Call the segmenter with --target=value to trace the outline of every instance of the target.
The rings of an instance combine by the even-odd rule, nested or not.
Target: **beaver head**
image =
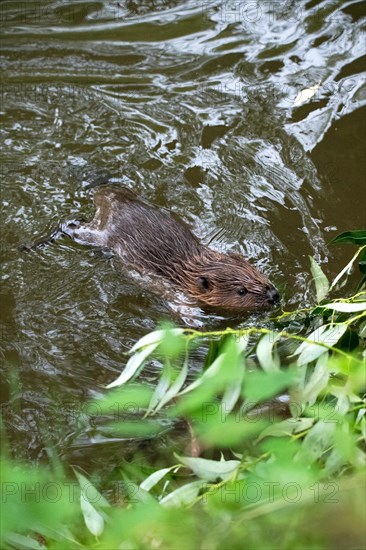
[[[266,276],[261,273],[240,255],[235,253],[223,254],[202,246],[199,252],[189,259],[184,265],[184,269],[173,268],[176,283],[189,295],[196,299],[200,305],[236,312],[265,308],[275,304],[279,299],[279,293]]]

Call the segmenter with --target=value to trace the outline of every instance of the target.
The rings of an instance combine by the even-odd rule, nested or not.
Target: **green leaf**
[[[311,271],[315,285],[316,289],[317,302],[321,302],[328,293],[330,286],[329,282],[326,276],[319,265],[313,257],[309,256],[311,264]]]
[[[108,389],[121,385],[125,383],[138,373],[143,366],[144,362],[148,356],[152,354],[159,344],[159,342],[156,342],[149,345],[143,349],[139,352],[134,354],[128,361],[123,371],[119,377],[114,381],[107,386]]]
[[[261,366],[264,371],[278,371],[280,362],[278,355],[274,350],[274,344],[280,339],[280,334],[272,330],[271,332],[261,337],[257,345],[256,352],[258,360]]]
[[[366,302],[335,302],[331,303],[322,305],[324,308],[340,312],[345,312],[352,313],[366,310]]]
[[[162,432],[167,430],[167,427],[156,421],[149,419],[144,419],[140,421],[129,421],[115,422],[99,427],[99,431],[101,434],[114,439],[118,438],[145,438],[154,436]]]
[[[163,368],[162,374],[153,394],[147,411],[145,416],[148,416],[150,413],[160,401],[166,393],[170,385],[171,379],[171,368],[169,363],[166,363]]]
[[[85,409],[85,413],[94,418],[103,415],[112,415],[116,419],[126,415],[136,414],[146,409],[151,400],[153,393],[153,389],[145,385],[135,383],[131,383],[125,386],[121,386],[105,393],[101,398],[97,398],[89,402]]]
[[[231,356],[228,357],[229,364],[227,370],[228,379],[225,381],[224,388],[224,393],[221,402],[221,409],[224,415],[229,414],[233,409],[237,403],[242,393],[242,384],[244,379],[246,366],[246,361],[244,356],[242,353],[248,345],[248,338],[246,337],[235,342],[231,349]]]
[[[335,237],[331,242],[333,244],[344,243],[348,243],[355,244],[359,246],[366,245],[366,230],[355,230],[351,231],[347,231],[340,234]]]
[[[73,468],[73,470],[81,488],[81,492],[85,493],[88,499],[92,501],[93,503],[98,502],[98,505],[104,507],[110,507],[109,502],[105,498],[89,480],[79,472]]]
[[[43,523],[34,523],[33,527],[33,531],[42,535],[46,540],[51,539],[62,541],[66,541],[72,543],[72,548],[82,547],[82,544],[76,540],[73,534],[70,530],[66,525],[59,524],[56,529],[53,529]]]
[[[303,343],[305,344],[297,361],[298,366],[306,365],[319,358],[323,354],[327,353],[327,349],[323,346],[318,345],[314,343],[313,344],[309,343]],[[303,345],[301,344],[300,348]]]
[[[354,350],[359,344],[359,337],[356,331],[349,328],[347,330],[338,343],[337,347],[344,350],[349,351],[347,352]]]
[[[88,529],[94,536],[99,537],[102,533],[104,529],[104,519],[98,511],[94,507],[89,501],[86,497],[83,491],[81,491],[80,496],[80,504],[84,519],[86,525]]]
[[[365,285],[366,281],[366,272],[361,279],[356,289],[356,293],[360,291],[363,286]],[[366,262],[365,261],[365,266],[366,266]],[[365,268],[366,271],[366,267]]]
[[[359,255],[363,250],[363,248],[359,248],[350,261],[341,271],[335,278],[331,285],[330,289],[332,289],[335,287],[342,277],[346,276],[347,277],[349,276],[353,268],[353,264]]]
[[[139,486],[142,489],[148,492],[149,491],[166,476],[166,474],[170,472],[175,469],[179,469],[179,466],[175,465],[174,466],[166,468],[164,468],[154,472],[143,481]]]
[[[233,409],[237,403],[241,395],[242,391],[242,382],[244,378],[244,367],[238,377],[237,381],[229,384],[226,388],[223,396],[221,402],[221,407],[224,414],[229,414]]]
[[[362,274],[366,274],[366,249],[365,249],[362,254],[359,260],[359,268]]]
[[[186,457],[176,456],[183,464],[194,472],[196,476],[205,481],[214,481],[217,479],[226,480],[231,478],[233,474],[239,467],[241,463],[239,460],[219,461],[212,460],[196,457]]]
[[[9,533],[6,537],[6,541],[14,547],[20,550],[29,550],[27,549],[36,550],[47,550],[47,547],[42,544],[35,539],[30,537],[21,535],[16,533]]]
[[[195,432],[200,440],[209,445],[216,445],[220,447],[231,447],[239,444],[242,445],[244,439],[253,437],[263,430],[267,423],[260,418],[256,417],[251,418],[247,410],[244,410],[242,414],[234,414],[223,416],[219,408],[217,412],[212,414],[209,410],[205,417],[205,410],[201,410],[201,415],[197,419],[195,426]]]
[[[305,437],[298,454],[298,459],[304,459],[309,462],[309,464],[314,462],[322,456],[334,443],[334,436],[336,428],[336,424],[333,422],[327,422],[320,419],[311,429]]]
[[[366,338],[366,321],[360,325],[359,330],[359,337],[362,338]]]
[[[56,471],[53,473],[43,465],[26,464],[14,459],[8,460],[2,456],[1,465],[1,477],[3,493],[3,506],[1,511],[0,530],[0,547],[5,548],[4,539],[8,534],[22,533],[27,534],[36,531],[35,526],[40,522],[52,529],[59,529],[60,524],[71,524],[79,512],[79,507],[74,498],[70,497],[69,491],[64,489],[64,477],[58,476]],[[48,490],[48,486],[51,490],[56,489],[58,496],[55,500]],[[32,491],[31,496],[25,491]],[[13,490],[7,491],[8,486]]]
[[[346,462],[354,462],[359,450],[357,446],[357,434],[353,432],[350,428],[349,424],[345,421],[344,421],[338,425],[335,434],[335,447]]]
[[[111,506],[109,503],[90,481],[76,470],[73,469],[79,483],[81,489],[80,494],[80,505],[86,526],[93,535],[97,537],[101,535],[104,529],[104,518],[91,503],[97,503],[99,507],[103,507],[107,508]]]
[[[328,366],[329,353],[325,351],[318,359],[316,363],[315,367],[309,380],[302,391],[302,402],[308,402],[309,405],[313,405],[321,392],[327,385],[330,377],[330,373],[327,364]]]
[[[347,330],[347,324],[341,325],[333,325],[329,326],[325,325],[319,327],[308,336],[306,342],[302,342],[293,355],[299,355],[297,362],[299,366],[307,364],[313,361],[328,350],[325,347],[317,344],[323,343],[329,346],[334,346]]]
[[[242,374],[240,371],[244,369],[242,353],[247,345],[247,339],[243,338],[237,341],[230,335],[229,335],[223,345],[223,349],[220,355],[218,355],[210,366],[204,371],[202,375],[186,388],[180,392],[180,396],[192,391],[203,385],[208,385],[215,386],[217,390],[221,389],[223,390],[233,383],[240,382]]]
[[[253,371],[247,374],[244,387],[244,394],[247,400],[254,403],[265,400],[278,394],[282,390],[286,389],[296,379],[297,375],[293,370],[288,369],[288,370],[275,371],[269,372]]]
[[[197,388],[206,382],[210,380],[215,378],[220,371],[227,360],[227,353],[223,353],[218,356],[206,371],[205,370],[202,376],[201,376],[179,393],[180,396],[185,394]]]
[[[148,505],[156,503],[156,499],[147,491],[143,488],[124,476],[123,475],[125,482],[125,487],[124,485],[125,494],[128,500],[132,504],[143,504]]]
[[[159,351],[163,356],[173,358],[178,357],[184,350],[186,346],[187,341],[183,333],[183,329],[178,329],[178,331],[170,326],[168,324],[165,329],[165,333],[160,343]]]
[[[173,328],[169,329],[162,329],[155,331],[149,333],[143,337],[137,342],[133,346],[130,351],[131,354],[145,347],[146,346],[150,346],[156,344],[156,346],[161,343],[166,336],[170,334],[173,336],[177,336],[184,333],[184,329],[180,328]]]
[[[243,353],[246,350],[249,343],[250,336],[249,335],[244,333],[245,334],[240,334],[235,340],[236,345],[239,353]]]
[[[182,368],[175,380],[163,396],[158,404],[155,409],[155,412],[159,411],[163,406],[174,398],[178,394],[182,387],[186,379],[188,372],[188,355],[185,360]]]
[[[290,418],[273,424],[264,429],[259,436],[258,441],[268,436],[277,437],[282,437],[302,432],[310,428],[313,424],[316,419],[305,417],[300,417],[296,418]]]
[[[199,481],[195,481],[182,486],[165,496],[160,502],[161,505],[167,507],[179,507],[187,505],[192,504],[197,497],[204,484],[200,479]]]

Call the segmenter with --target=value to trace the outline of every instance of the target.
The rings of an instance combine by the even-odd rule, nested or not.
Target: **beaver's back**
[[[154,269],[154,271],[165,272],[167,264],[180,263],[188,257],[194,256],[201,248],[199,241],[183,223],[176,220],[164,211],[148,204],[133,194],[129,189],[123,188],[117,189],[108,187],[99,189],[95,192],[94,199],[96,210],[94,218],[88,225],[94,232],[103,236],[103,245],[116,252],[119,256],[137,267]]]

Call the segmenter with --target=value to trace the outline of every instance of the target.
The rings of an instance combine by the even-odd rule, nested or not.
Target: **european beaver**
[[[279,293],[269,280],[240,255],[235,253],[224,254],[213,250],[201,244],[186,226],[172,217],[166,212],[148,204],[126,188],[104,187],[96,190],[94,196],[96,211],[94,218],[91,222],[69,222],[61,226],[61,231],[79,243],[107,248],[115,253],[128,266],[140,272],[147,272],[163,277],[202,307],[206,306],[235,313],[248,310],[259,309],[272,305],[279,300]]]

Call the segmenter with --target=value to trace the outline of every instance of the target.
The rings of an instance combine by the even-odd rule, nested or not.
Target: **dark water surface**
[[[123,278],[110,260],[66,240],[34,253],[19,253],[18,245],[30,242],[65,219],[92,216],[93,210],[86,184],[92,174],[109,173],[156,204],[170,208],[186,221],[201,239],[222,251],[235,250],[245,254],[285,291],[286,310],[312,301],[308,255],[316,255],[331,279],[353,254],[351,247],[329,247],[329,241],[340,231],[365,227],[365,63],[364,2],[352,1],[217,2],[153,0],[80,2],[56,1],[1,2],[3,37],[1,230],[2,244],[2,354],[5,376],[2,398],[9,436],[17,454],[41,459],[49,442],[60,453],[92,462],[103,456],[97,449],[102,437],[73,411],[118,375],[124,360],[120,353],[172,313],[152,293]],[[319,85],[310,101],[293,106],[300,91]],[[50,440],[38,435],[47,426]]]

